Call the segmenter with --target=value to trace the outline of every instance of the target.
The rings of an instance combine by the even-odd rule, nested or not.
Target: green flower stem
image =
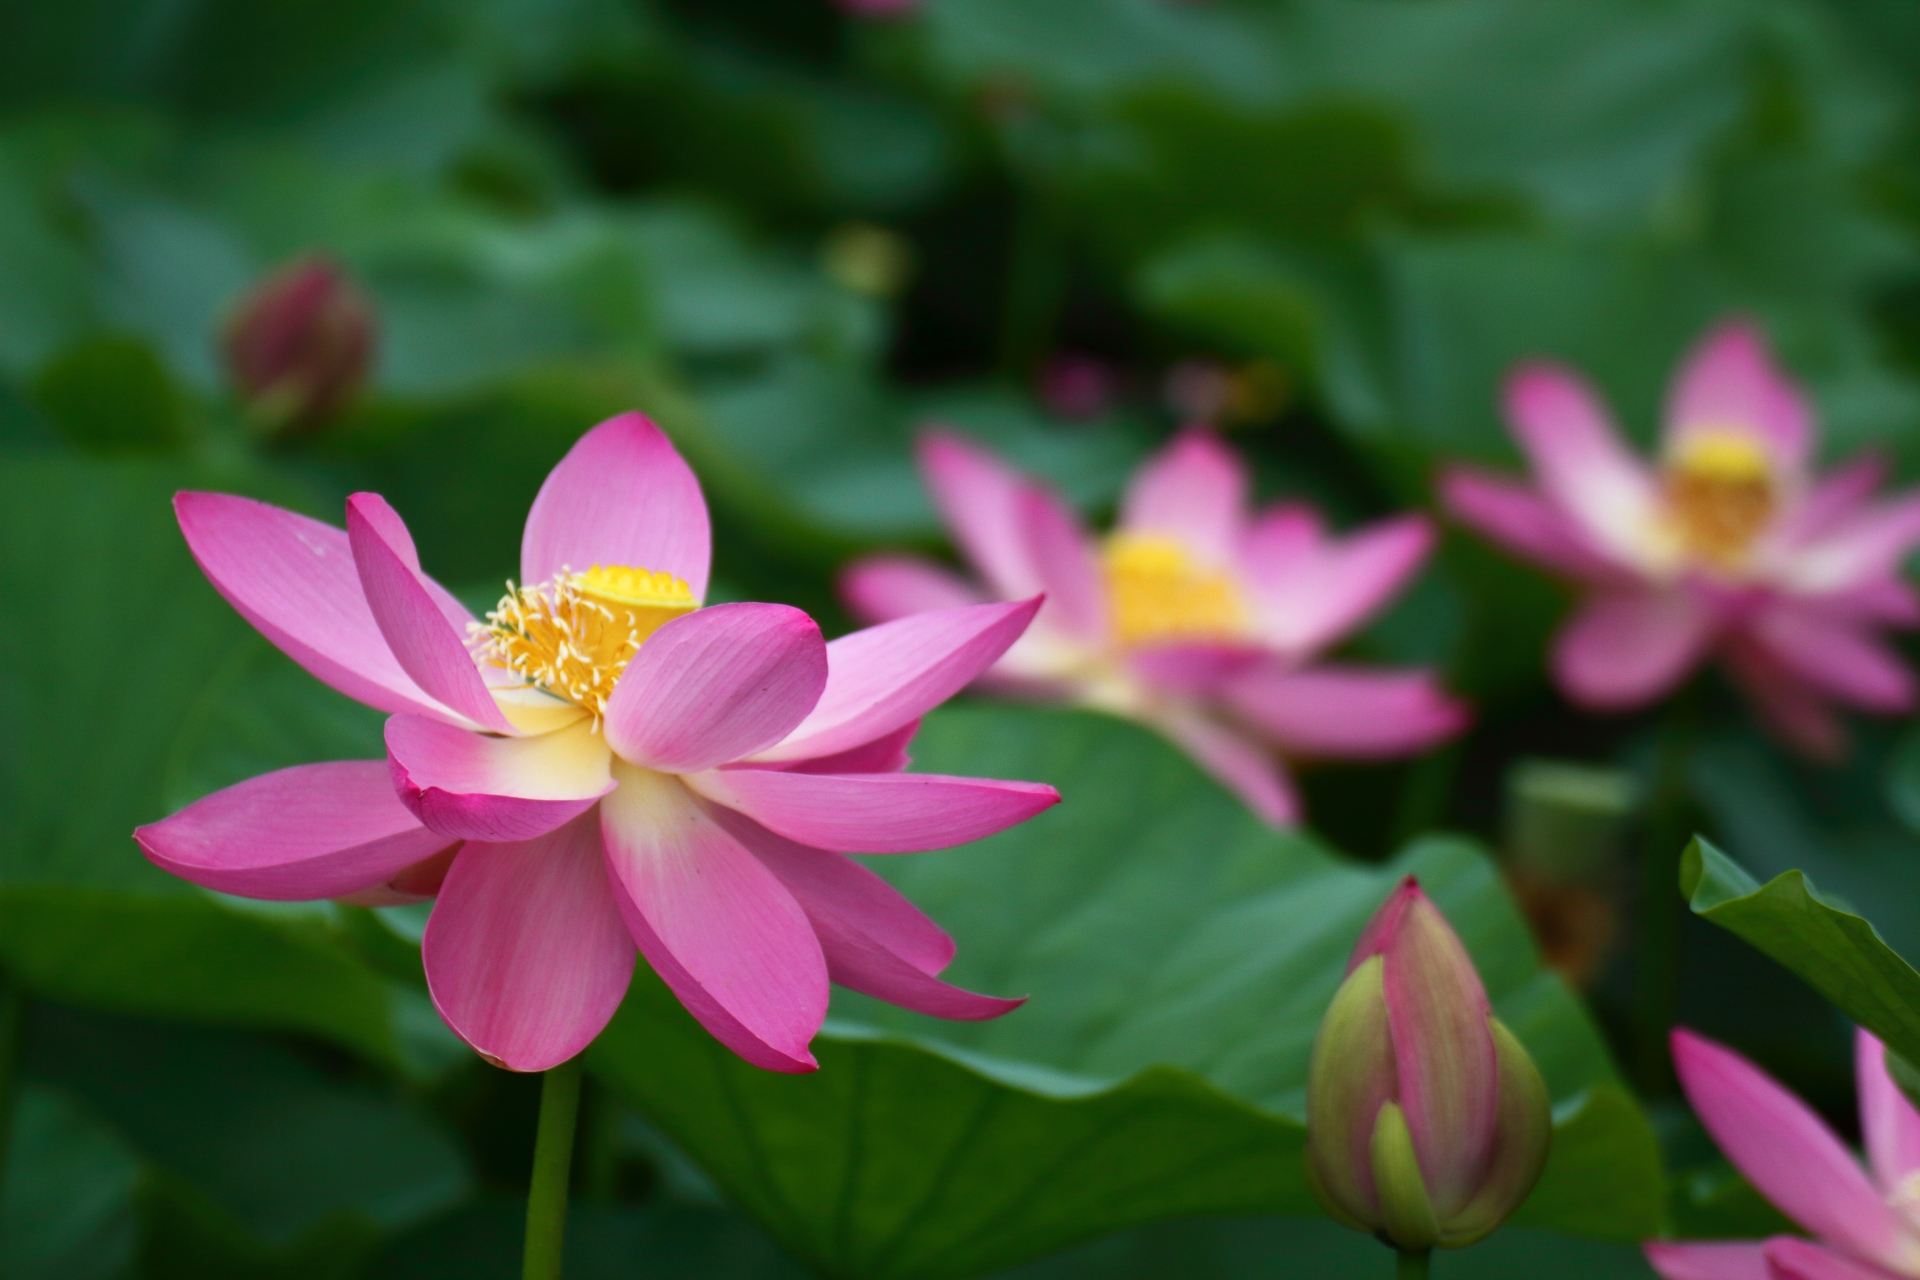
[[[1431,1251],[1427,1250],[1397,1250],[1396,1280],[1427,1280],[1430,1274]]]
[[[582,1077],[579,1057],[548,1070],[544,1076],[529,1197],[523,1263],[523,1280],[559,1280],[561,1273],[570,1171]]]
[[[1689,776],[1696,734],[1696,714],[1691,689],[1676,696],[1659,731],[1654,779],[1646,816],[1638,893],[1633,1060],[1635,1084],[1643,1096],[1666,1096],[1675,1092],[1668,1050],[1668,1034],[1677,1017],[1682,914],[1678,893],[1679,860],[1689,834]]]
[[[24,997],[19,988],[4,971],[0,971],[0,1196],[4,1193],[16,1102],[17,1067],[23,1027]]]

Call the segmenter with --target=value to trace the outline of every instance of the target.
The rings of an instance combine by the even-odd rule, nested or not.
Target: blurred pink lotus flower
[[[749,1062],[781,1072],[814,1069],[809,1043],[826,1014],[829,981],[948,1019],[992,1018],[1020,1003],[966,993],[936,980],[954,952],[951,939],[882,880],[841,853],[891,853],[961,844],[1017,823],[1058,801],[1046,785],[900,773],[917,720],[999,658],[1036,613],[1037,600],[941,610],[825,643],[811,618],[782,604],[701,606],[709,574],[709,520],[698,482],[662,433],[633,413],[589,431],[546,479],[527,519],[522,548],[523,580],[482,623],[424,573],[401,518],[376,494],[349,499],[346,531],[242,497],[183,492],[175,504],[186,541],[215,588],[270,640],[326,684],[389,714],[386,760],[303,765],[238,783],[136,833],[146,856],[166,870],[214,890],[256,898],[396,902],[438,892],[422,947],[431,996],[449,1025],[488,1060],[518,1071],[544,1070],[579,1053],[608,1021],[627,989],[637,948],[707,1030]]]
[[[1856,1083],[1868,1168],[1864,1170],[1842,1141],[1813,1110],[1739,1054],[1682,1028],[1672,1033],[1672,1053],[1682,1086],[1700,1121],[1732,1164],[1781,1212],[1815,1239],[1779,1235],[1765,1241],[1715,1242],[1648,1242],[1643,1248],[1654,1269],[1667,1280],[1887,1280],[1920,1277],[1920,1116],[1887,1074],[1884,1046],[1864,1030],[1856,1032]]]
[[[1524,366],[1507,383],[1506,410],[1535,474],[1530,486],[1462,467],[1451,468],[1441,481],[1444,500],[1455,515],[1521,554],[1583,585],[1586,599],[1557,640],[1551,663],[1559,686],[1573,701],[1594,709],[1626,709],[1648,704],[1674,689],[1708,656],[1718,654],[1776,732],[1807,753],[1832,758],[1846,745],[1834,703],[1880,712],[1903,712],[1915,704],[1914,679],[1878,634],[1884,627],[1920,624],[1920,601],[1901,577],[1901,560],[1920,537],[1920,493],[1875,502],[1883,460],[1865,456],[1817,478],[1808,465],[1815,437],[1811,413],[1801,393],[1773,366],[1759,333],[1744,323],[1727,323],[1709,334],[1684,367],[1670,395],[1659,465],[1652,468],[1623,446],[1594,392],[1575,374],[1547,363]]]
[[[1547,1087],[1524,1047],[1492,1013],[1481,979],[1456,933],[1410,875],[1388,897],[1364,930],[1315,1040],[1307,1088],[1307,1166],[1311,1190],[1333,1218],[1350,1227],[1384,1237],[1402,1250],[1464,1247],[1491,1233],[1530,1193],[1543,1170],[1553,1130]]]
[[[954,434],[934,429],[921,437],[920,467],[942,515],[981,583],[915,557],[880,556],[857,561],[842,578],[842,594],[856,617],[879,622],[993,599],[1018,600],[1044,591],[1047,600],[1032,628],[988,673],[990,686],[1005,692],[1094,708],[1147,723],[1173,740],[1272,825],[1296,822],[1299,805],[1280,756],[1373,759],[1413,754],[1459,731],[1467,716],[1426,670],[1379,670],[1318,660],[1395,594],[1428,554],[1432,531],[1417,515],[1389,519],[1347,537],[1330,537],[1310,507],[1286,502],[1249,514],[1247,472],[1239,457],[1205,430],[1184,432],[1134,476],[1116,530],[1096,543],[1061,496]]]

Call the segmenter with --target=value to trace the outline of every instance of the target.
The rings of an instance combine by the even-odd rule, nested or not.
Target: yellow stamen
[[[1228,575],[1197,563],[1177,540],[1153,535],[1115,533],[1105,543],[1104,564],[1111,617],[1116,636],[1123,646],[1171,642],[1233,639],[1244,635],[1248,620],[1237,586]]]
[[[665,623],[698,607],[689,585],[670,574],[631,567],[597,565],[582,573],[557,573],[550,583],[524,587],[508,583],[508,592],[483,623],[472,624],[471,644],[478,656],[512,670],[536,686],[602,717],[617,680],[642,643]]]
[[[1761,446],[1747,433],[1728,429],[1696,432],[1688,436],[1675,451],[1665,468],[1664,487],[1667,515],[1683,548],[1700,560],[1723,567],[1739,565],[1774,512],[1776,497],[1770,461]]]

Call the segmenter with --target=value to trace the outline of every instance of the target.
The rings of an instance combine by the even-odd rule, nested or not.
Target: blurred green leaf
[[[104,336],[80,343],[46,366],[35,385],[35,397],[41,410],[68,440],[89,451],[103,453],[168,453],[178,451],[188,440],[182,397],[164,367],[148,345],[139,338]]]
[[[940,772],[1010,775],[1054,782],[1070,800],[1051,814],[972,848],[878,862],[879,869],[963,940],[951,979],[976,989],[1033,994],[1025,1010],[989,1024],[942,1024],[842,992],[817,1051],[823,1070],[811,1077],[772,1076],[741,1064],[696,1027],[655,979],[642,972],[623,1010],[592,1051],[592,1065],[680,1144],[797,1256],[835,1275],[968,1276],[1119,1227],[1181,1215],[1317,1211],[1301,1174],[1305,1072],[1311,1041],[1360,927],[1398,875],[1416,871],[1472,949],[1501,1015],[1533,1051],[1562,1110],[1547,1177],[1517,1221],[1626,1241],[1655,1231],[1662,1193],[1652,1135],[1617,1081],[1595,1029],[1559,980],[1543,970],[1488,861],[1458,841],[1428,841],[1383,870],[1342,865],[1305,838],[1269,832],[1153,735],[1097,716],[983,707],[936,712],[915,745],[919,766]]]
[[[1845,1014],[1909,1060],[1920,1061],[1920,972],[1893,950],[1865,917],[1822,896],[1800,869],[1786,871],[1763,885],[1705,839],[1696,836],[1683,855],[1680,886],[1695,913],[1729,930],[1804,979]]]
[[[420,1220],[457,1202],[468,1190],[468,1176],[458,1147],[433,1124],[391,1095],[333,1078],[280,1043],[240,1031],[200,1029],[62,1010],[37,1005],[26,1049],[26,1071],[83,1097],[148,1159],[187,1182],[263,1242],[283,1247],[334,1215],[351,1214],[388,1230]]]
[[[608,1208],[577,1202],[569,1209],[565,1250],[566,1275],[572,1280],[620,1280],[637,1275],[660,1280],[799,1280],[807,1273],[777,1250],[750,1222],[733,1210],[687,1206],[656,1198],[642,1210]],[[520,1254],[525,1218],[524,1201],[489,1196],[410,1231],[392,1243],[368,1269],[365,1280],[516,1280],[522,1274]]]
[[[14,599],[36,601],[38,623],[0,632],[0,660],[13,675],[0,689],[0,718],[11,730],[0,741],[0,961],[35,994],[96,1008],[305,1031],[331,1038],[377,1060],[392,1060],[395,1007],[390,987],[331,924],[325,908],[233,907],[161,872],[143,858],[130,836],[135,826],[164,816],[187,778],[210,781],[214,765],[183,763],[176,744],[206,743],[207,722],[232,724],[258,708],[222,711],[238,656],[257,657],[259,641],[201,577],[174,524],[168,499],[180,487],[261,488],[264,480],[146,464],[105,464],[15,455],[0,470],[0,586]],[[332,696],[316,689],[305,701],[327,714]],[[300,741],[289,725],[274,750]]]
[[[124,1275],[134,1250],[136,1229],[134,1195],[140,1172],[139,1160],[110,1128],[65,1093],[30,1083],[12,1097],[11,1143],[5,1154],[5,1197],[0,1203],[0,1271],[12,1280],[111,1280]]]

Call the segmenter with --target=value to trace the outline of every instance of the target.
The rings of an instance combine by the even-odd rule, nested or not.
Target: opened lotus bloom
[[[1856,1033],[1856,1080],[1861,1130],[1868,1160],[1865,1168],[1818,1114],[1741,1055],[1682,1028],[1671,1035],[1673,1059],[1689,1103],[1724,1155],[1780,1212],[1814,1238],[1781,1235],[1764,1241],[1710,1242],[1649,1242],[1644,1248],[1650,1263],[1667,1280],[1887,1280],[1920,1277],[1920,1115],[1889,1077],[1884,1046],[1864,1029]]]
[[[1455,932],[1410,876],[1387,899],[1362,934],[1315,1042],[1307,1086],[1309,1183],[1325,1210],[1342,1224],[1379,1236],[1405,1252],[1464,1247],[1490,1234],[1529,1195],[1544,1166],[1551,1139],[1551,1115],[1545,1084],[1523,1045],[1493,1016],[1481,980]]]
[[[1249,481],[1243,461],[1205,430],[1181,435],[1136,474],[1125,496],[1117,529],[1097,542],[1059,495],[952,433],[932,430],[920,442],[921,472],[978,583],[924,560],[889,556],[860,560],[843,577],[842,593],[856,616],[879,622],[990,599],[1015,600],[1044,592],[1047,600],[1032,628],[991,670],[988,682],[1004,692],[1091,707],[1142,721],[1170,737],[1271,824],[1292,823],[1300,809],[1282,758],[1379,759],[1416,753],[1460,730],[1466,715],[1425,670],[1380,670],[1320,659],[1388,601],[1419,566],[1431,547],[1431,529],[1416,515],[1387,520],[1347,537],[1330,537],[1311,508],[1292,502],[1248,512]]]
[[[1506,411],[1534,470],[1535,485],[1525,486],[1466,468],[1453,468],[1441,482],[1446,503],[1456,515],[1512,549],[1582,585],[1585,600],[1558,638],[1552,660],[1556,681],[1572,700],[1596,709],[1628,709],[1655,701],[1679,685],[1701,661],[1718,654],[1776,732],[1808,753],[1830,757],[1845,745],[1836,705],[1880,712],[1903,712],[1915,703],[1914,679],[1880,636],[1884,627],[1920,624],[1920,602],[1901,577],[1901,561],[1920,536],[1920,494],[1875,502],[1884,461],[1863,457],[1820,477],[1810,470],[1815,426],[1799,390],[1775,368],[1757,331],[1735,322],[1711,333],[1689,360],[1670,394],[1659,463],[1650,467],[1622,445],[1593,391],[1573,373],[1547,363],[1525,366],[1507,384]]]
[[[522,580],[483,622],[424,574],[401,518],[375,494],[349,499],[346,531],[264,504],[220,494],[182,493],[175,502],[182,531],[213,586],[270,640],[325,683],[387,713],[387,759],[298,766],[229,787],[136,834],[149,859],[209,889],[258,898],[397,902],[437,895],[422,947],[434,1002],[453,1029],[487,1058],[515,1070],[540,1071],[576,1055],[607,1022],[628,986],[637,949],[710,1032],[751,1063],[781,1071],[812,1069],[809,1042],[824,1018],[830,981],[945,1018],[990,1018],[1018,1004],[954,989],[935,978],[954,953],[950,939],[873,873],[841,855],[930,849],[976,839],[1033,815],[1059,798],[1045,785],[901,773],[917,719],[975,677],[1020,636],[1038,601],[945,610],[825,643],[808,616],[784,605],[743,603],[702,607],[710,565],[708,517],[696,479],[653,424],[629,414],[588,432],[546,480],[526,521]]]

